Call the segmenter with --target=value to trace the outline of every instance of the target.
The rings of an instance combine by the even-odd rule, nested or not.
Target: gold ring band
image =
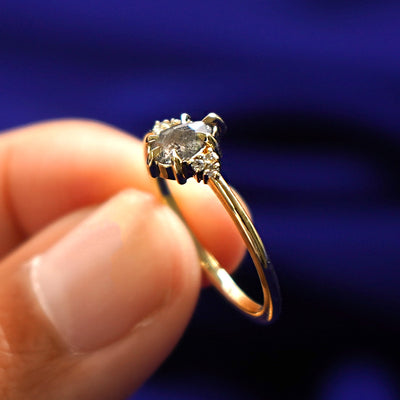
[[[272,265],[267,255],[263,244],[249,216],[236,196],[220,173],[218,143],[215,136],[226,128],[220,117],[215,114],[211,113],[201,121],[192,122],[188,114],[182,114],[180,120],[173,119],[155,123],[153,130],[146,135],[145,142],[148,169],[151,175],[156,178],[161,193],[168,204],[187,225],[169,189],[165,179],[174,179],[183,185],[189,177],[193,177],[209,185],[217,196],[233,220],[245,243],[256,268],[262,289],[263,297],[263,303],[259,304],[244,293],[225,269],[221,267],[213,255],[206,251],[189,229],[197,249],[202,267],[212,284],[220,291],[223,296],[245,314],[262,323],[270,323],[277,318],[280,310],[280,298],[278,282]]]

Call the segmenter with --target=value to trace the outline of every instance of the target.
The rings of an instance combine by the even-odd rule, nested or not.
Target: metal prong
[[[154,158],[160,153],[161,149],[162,148],[158,147],[155,148],[148,151],[147,160],[147,165],[151,176],[155,178],[159,176],[160,175],[160,171],[157,164],[154,162]]]
[[[146,137],[146,141],[147,143],[151,143],[158,139],[158,135],[152,134],[148,134]]]
[[[168,167],[162,166],[164,165],[159,165],[160,176],[165,179],[169,179],[168,171]]]
[[[147,165],[150,166],[153,164],[154,158],[154,153],[151,151],[150,146],[147,146]]]
[[[182,113],[180,117],[182,122],[182,123],[186,123],[191,122],[191,118],[189,114],[185,113]]]
[[[182,162],[178,155],[177,154],[175,149],[171,152],[171,156],[173,167],[173,173],[175,178],[178,183],[182,184],[186,183],[186,179],[183,176],[183,171]]]
[[[213,150],[217,150],[218,151],[219,146],[217,141],[215,137],[213,135],[209,134],[207,137],[206,142],[208,142],[212,148]]]
[[[216,126],[218,130],[218,133],[221,134],[225,133],[226,129],[226,125],[221,117],[219,116],[215,113],[209,113],[207,116],[202,119],[202,122],[213,127]],[[213,131],[214,136],[216,132],[213,129]]]
[[[194,175],[194,176],[197,182],[199,183],[201,182],[203,178],[203,173],[201,172],[199,172]]]
[[[158,156],[161,152],[162,150],[160,146],[159,146],[152,148],[149,153],[151,154],[151,158],[152,160]]]
[[[154,163],[150,164],[152,165],[148,165],[148,170],[150,174],[153,178],[155,178],[159,177],[160,173],[159,167]]]

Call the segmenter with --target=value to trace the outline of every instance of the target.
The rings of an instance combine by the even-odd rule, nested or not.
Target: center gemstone
[[[172,154],[174,149],[182,161],[187,161],[197,153],[204,147],[204,139],[200,138],[196,133],[211,133],[211,127],[210,127],[201,121],[194,122],[183,124],[172,127],[160,132],[159,136],[153,144],[154,148],[159,146],[161,149],[160,153],[155,158],[156,162],[166,165],[172,165]]]

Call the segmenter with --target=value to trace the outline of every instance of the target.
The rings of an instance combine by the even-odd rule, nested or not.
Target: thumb
[[[157,367],[171,351],[187,324],[195,304],[200,286],[200,269],[195,248],[185,227],[167,206],[161,205],[149,194],[129,189],[115,196],[48,249],[23,267],[4,262],[0,269],[0,390],[9,390],[9,398],[74,399],[123,399],[138,387]]]

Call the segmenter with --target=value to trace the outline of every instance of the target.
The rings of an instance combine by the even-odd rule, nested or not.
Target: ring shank
[[[272,265],[269,260],[262,242],[250,218],[241,203],[220,173],[214,177],[210,177],[207,182],[219,199],[235,223],[245,243],[256,268],[262,288],[263,298],[263,304],[257,303],[246,294],[242,290],[236,283],[225,269],[221,267],[219,263],[212,254],[206,251],[189,229],[197,249],[202,267],[205,272],[212,283],[221,293],[226,298],[244,313],[251,316],[260,322],[265,323],[269,323],[276,319],[279,313],[280,303],[280,298],[278,282]],[[183,217],[176,202],[171,193],[165,180],[161,178],[157,178],[157,182],[162,195],[170,207],[174,210],[187,226],[186,222]]]

